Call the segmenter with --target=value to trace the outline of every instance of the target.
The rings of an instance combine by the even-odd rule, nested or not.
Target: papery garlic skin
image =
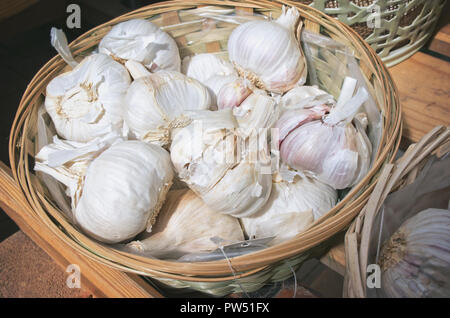
[[[235,135],[232,129],[238,127],[229,108],[213,112],[204,111],[205,116],[193,120],[191,124],[184,128],[177,130],[171,145],[171,159],[180,179],[186,183],[210,208],[221,213],[239,217],[253,214],[267,201],[271,188],[271,175],[264,175],[258,169],[257,163],[248,160],[248,154],[237,154],[236,147],[245,141]]]
[[[261,134],[260,129],[266,128],[267,129],[272,128],[278,119],[280,110],[274,98],[269,96],[264,91],[258,90],[254,90],[256,91],[249,96],[237,107],[233,107],[233,113],[239,126],[238,132],[240,136],[246,138],[253,134]]]
[[[126,69],[107,55],[101,54],[92,54],[86,58],[72,70],[56,77],[48,84],[46,90],[45,107],[52,120],[59,135],[66,139],[81,142],[86,142],[113,131],[121,131],[123,123],[124,98],[131,81],[130,77]]]
[[[441,209],[427,209],[406,220],[384,245],[381,250],[379,263],[381,268],[381,285],[380,292],[383,297],[408,298],[450,297],[450,237],[448,229],[450,228],[450,211]]]
[[[187,56],[183,59],[182,66],[182,73],[189,77],[193,78],[197,80],[203,84],[205,84],[207,80],[214,76],[238,76],[233,66],[230,62],[224,60],[211,53],[202,53],[192,56]]]
[[[77,142],[59,139],[56,135],[53,138],[53,142],[41,148],[35,157],[35,165],[34,170],[48,174],[66,186],[66,193],[71,199],[71,204],[72,210],[75,210],[81,196],[83,188],[85,175],[89,166],[92,161],[113,144],[124,141],[123,137],[115,133],[111,133],[102,137],[98,137],[91,141],[86,143]]]
[[[106,150],[90,164],[87,171],[81,198],[74,212],[77,224],[89,235],[105,243],[118,243],[132,238],[145,229],[150,230],[165,199],[166,194],[172,183],[173,173],[169,153],[159,146],[137,141],[125,141],[115,144]]]
[[[306,62],[295,33],[295,29],[298,23],[299,17],[299,11],[294,7],[287,9],[283,6],[283,12],[279,19],[272,21],[253,21],[242,24],[233,30],[229,38],[228,47],[229,59],[234,65],[241,77],[244,77],[251,81],[256,87],[276,93],[283,93],[289,90],[298,84],[301,85],[306,81]]]
[[[148,252],[151,256],[161,258],[178,258],[186,254],[195,253],[210,252],[219,247],[210,239],[217,236],[227,242],[232,243],[244,240],[243,232],[239,223],[238,219],[225,215],[219,213],[211,209],[191,190],[186,189],[182,190],[170,191],[167,196],[166,201],[158,216],[158,219],[152,229],[152,233],[140,236],[138,241],[133,241],[127,245],[132,250],[140,252]]]
[[[280,106],[285,110],[300,109],[316,107],[325,105],[329,107],[333,107],[336,103],[333,96],[315,86],[297,86],[285,93],[281,98],[280,102]]]
[[[193,121],[186,127],[174,130],[170,151],[172,162],[181,180],[197,193],[203,193],[209,191],[224,175],[228,170],[235,165],[234,154],[234,147],[235,137],[231,131],[238,126],[230,110],[220,110],[218,111],[198,111],[188,113],[188,117]],[[228,147],[225,145],[228,140],[230,143]]]
[[[115,25],[103,38],[99,44],[99,52],[110,55],[114,58],[122,62],[129,60],[134,60],[139,62],[146,66],[150,71],[154,72],[162,70],[167,70],[180,71],[181,65],[181,61],[177,45],[173,38],[154,24],[149,21],[142,19],[132,19]]]
[[[124,117],[125,122],[137,139],[162,145],[168,144],[171,138],[170,134],[172,129],[181,126],[185,126],[187,118],[183,114],[189,110],[205,110],[211,108],[211,99],[207,88],[196,80],[188,77],[178,72],[170,71],[162,71],[136,79],[130,86],[125,98],[126,110]]]
[[[266,204],[256,213],[250,217],[240,219],[248,237],[252,239],[254,238],[275,237],[269,244],[275,245],[290,239],[307,229],[311,224],[335,205],[337,200],[337,192],[331,187],[311,178],[295,178],[294,182],[279,181],[273,183],[271,194]]]

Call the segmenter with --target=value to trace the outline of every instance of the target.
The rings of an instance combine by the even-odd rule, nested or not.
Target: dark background
[[[57,53],[50,44],[50,30],[53,26],[63,29],[68,39],[69,43],[93,27],[106,22],[120,15],[138,8],[159,1],[139,0],[34,0],[0,0],[0,103],[1,107],[0,118],[0,160],[9,165],[8,144],[10,129],[21,98],[28,84],[40,68],[50,59]],[[81,28],[67,29],[66,20],[70,13],[65,12],[68,4],[79,4],[81,11]],[[8,218],[6,214],[0,210],[0,242],[19,229],[14,222]]]

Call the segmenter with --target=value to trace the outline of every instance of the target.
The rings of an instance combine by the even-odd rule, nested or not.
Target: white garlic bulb
[[[151,256],[161,258],[178,258],[186,254],[194,253],[209,252],[215,250],[218,246],[210,238],[220,238],[227,242],[232,243],[244,240],[244,236],[238,219],[234,218],[230,216],[221,214],[211,209],[197,196],[189,189],[169,191],[166,201],[159,214],[156,222],[152,229],[152,233],[139,236],[138,241],[134,241],[128,244],[129,249],[141,252],[148,252]]]
[[[302,85],[306,80],[306,62],[300,46],[299,41],[296,37],[296,27],[300,28],[299,21],[299,11],[294,7],[287,9],[284,5],[281,16],[275,21],[256,20],[242,24],[235,29],[229,37],[228,46],[229,59],[234,65],[240,76],[249,79],[256,87],[276,93],[283,93],[289,90],[298,84]]]
[[[83,193],[74,213],[77,222],[85,232],[104,242],[110,243],[121,242],[132,238],[144,230],[150,231],[158,213],[165,199],[166,194],[172,184],[173,172],[168,152],[159,146],[136,141],[124,141],[110,147],[91,163],[87,171],[83,189]]]
[[[270,193],[272,183],[270,175],[262,174],[259,170],[258,164],[249,160],[246,152],[238,153],[237,149],[243,140],[234,134],[233,128],[237,126],[230,109],[215,111],[203,111],[201,117],[193,117],[192,123],[186,127],[176,131],[171,146],[171,158],[175,168],[181,180],[185,182],[209,207],[216,211],[238,217],[251,215],[264,205]]]
[[[125,67],[118,63],[108,56],[103,54],[92,54],[86,58],[71,71],[62,74],[54,78],[47,86],[46,90],[45,107],[52,120],[59,135],[65,139],[82,142],[86,142],[112,131],[121,131],[123,123],[124,98],[131,81],[130,77]]]
[[[211,53],[203,53],[192,56],[187,56],[183,59],[182,68],[182,73],[189,77],[193,78],[197,80],[203,84],[205,84],[207,80],[213,76],[222,76],[237,75],[232,64],[222,59]]]
[[[180,71],[181,65],[181,61],[177,45],[173,38],[154,24],[149,21],[142,19],[132,19],[116,25],[106,34],[100,42],[98,48],[100,53],[105,53],[124,63],[128,60],[133,60],[141,63],[147,67],[150,71],[155,72],[161,70],[167,70]]]
[[[406,220],[384,244],[381,250],[379,264],[381,268],[381,286],[380,291],[382,297],[408,298],[434,298],[450,296],[450,237],[449,233],[450,221],[450,211],[443,209],[430,209],[422,211]]]
[[[271,194],[267,203],[254,215],[241,219],[244,229],[249,238],[261,238],[274,236],[275,237],[270,243],[272,246],[292,238],[302,232],[321,216],[328,211],[336,204],[337,198],[337,192],[331,187],[320,182],[320,181],[304,177],[306,178],[297,178],[292,182],[283,181],[283,180],[274,181]]]
[[[361,106],[368,98],[368,94],[365,89],[360,88],[354,97],[340,99],[335,107],[331,109],[329,114],[323,116],[329,108],[325,105],[304,109],[286,111],[280,118],[276,125],[279,129],[280,141],[280,154],[283,161],[293,168],[311,173],[323,182],[332,186],[336,189],[343,189],[355,185],[367,173],[370,164],[371,148],[370,142],[362,129],[356,129],[351,122]],[[352,95],[355,86],[351,89]]]
[[[186,125],[189,121],[183,114],[189,110],[205,110],[210,108],[211,104],[211,99],[208,91],[206,87],[196,80],[174,71],[158,71],[160,72],[137,78],[130,86],[125,99],[126,109],[124,117],[127,126],[137,139],[164,145],[170,142],[170,134],[173,128]]]
[[[166,194],[172,183],[173,173],[169,153],[159,146],[137,141],[123,141],[119,139],[113,139],[109,148],[102,147],[93,149],[97,151],[86,158],[86,153],[94,144],[78,145],[74,149],[54,151],[56,147],[47,151],[45,146],[35,159],[40,159],[43,152],[47,153],[47,157],[56,157],[57,161],[38,161],[35,169],[49,174],[69,187],[75,187],[75,192],[72,188],[69,194],[77,194],[71,198],[75,223],[86,233],[97,240],[107,243],[115,243],[125,241],[134,237],[145,229],[149,231],[164,201]],[[85,160],[79,164],[81,169],[74,169],[73,166],[78,160]]]

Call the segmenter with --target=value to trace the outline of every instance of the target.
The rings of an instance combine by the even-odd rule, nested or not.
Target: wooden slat
[[[439,30],[431,41],[429,47],[430,50],[446,56],[450,57],[450,24],[447,24]]]
[[[390,71],[394,81],[397,86],[403,111],[404,125],[403,136],[413,142],[417,142],[424,135],[433,128],[439,125],[450,126],[450,91],[449,87],[450,79],[450,63],[438,58],[419,52],[403,62],[391,68]]]
[[[136,275],[121,272],[101,264],[81,255],[52,233],[47,227],[34,217],[34,213],[28,204],[18,199],[21,195],[21,190],[12,178],[10,169],[2,162],[0,162],[0,206],[19,227],[28,236],[65,270],[69,264],[76,264],[80,266],[82,277],[82,283],[98,297],[162,297],[162,295],[154,289],[140,277]]]

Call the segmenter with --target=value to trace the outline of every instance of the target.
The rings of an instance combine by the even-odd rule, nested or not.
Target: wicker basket
[[[398,64],[412,55],[424,46],[433,32],[446,1],[447,0],[296,0],[299,2],[310,5],[350,26],[370,44],[388,67]]]
[[[259,14],[276,17],[280,14],[282,4],[295,5],[299,8],[307,30],[327,36],[345,45],[353,52],[362,76],[382,115],[382,133],[371,169],[365,178],[357,185],[332,209],[309,229],[295,238],[282,244],[253,253],[226,260],[191,263],[173,262],[147,258],[117,250],[93,240],[82,233],[65,218],[33,173],[33,158],[35,151],[37,110],[48,82],[65,69],[65,64],[59,56],[53,58],[35,75],[24,94],[12,127],[9,146],[11,167],[15,179],[23,191],[24,197],[41,220],[59,237],[81,253],[97,261],[121,270],[152,277],[166,284],[179,288],[190,288],[221,297],[232,292],[255,291],[268,282],[279,281],[289,278],[305,259],[317,251],[317,246],[324,247],[329,238],[348,227],[351,221],[360,211],[374,187],[380,168],[393,160],[399,146],[401,134],[401,113],[396,89],[384,65],[372,49],[349,27],[311,7],[291,2],[249,1],[171,1],[151,5],[121,16],[86,33],[69,45],[75,57],[80,57],[89,53],[114,24],[133,18],[151,18],[151,21],[162,26],[176,39],[182,56],[200,52],[226,52],[227,39],[235,25],[226,22],[219,24],[205,36],[203,29],[207,20],[196,21],[185,14],[186,10],[213,6],[217,6],[239,16]],[[327,83],[342,85],[343,78],[338,77],[333,67],[322,67],[319,73],[321,86],[328,90]],[[332,65],[342,56],[324,55],[315,57],[323,65]]]
[[[427,134],[416,144],[411,145],[402,157],[394,164],[385,165],[378,180],[376,187],[372,193],[366,206],[355,219],[348,230],[345,237],[346,270],[343,295],[345,297],[357,297],[362,298],[367,296],[367,290],[366,286],[367,274],[366,270],[368,263],[369,249],[371,233],[374,226],[376,217],[382,205],[389,193],[399,190],[413,182],[430,159],[435,156],[442,157],[450,152],[450,128],[439,126],[434,129]]]

